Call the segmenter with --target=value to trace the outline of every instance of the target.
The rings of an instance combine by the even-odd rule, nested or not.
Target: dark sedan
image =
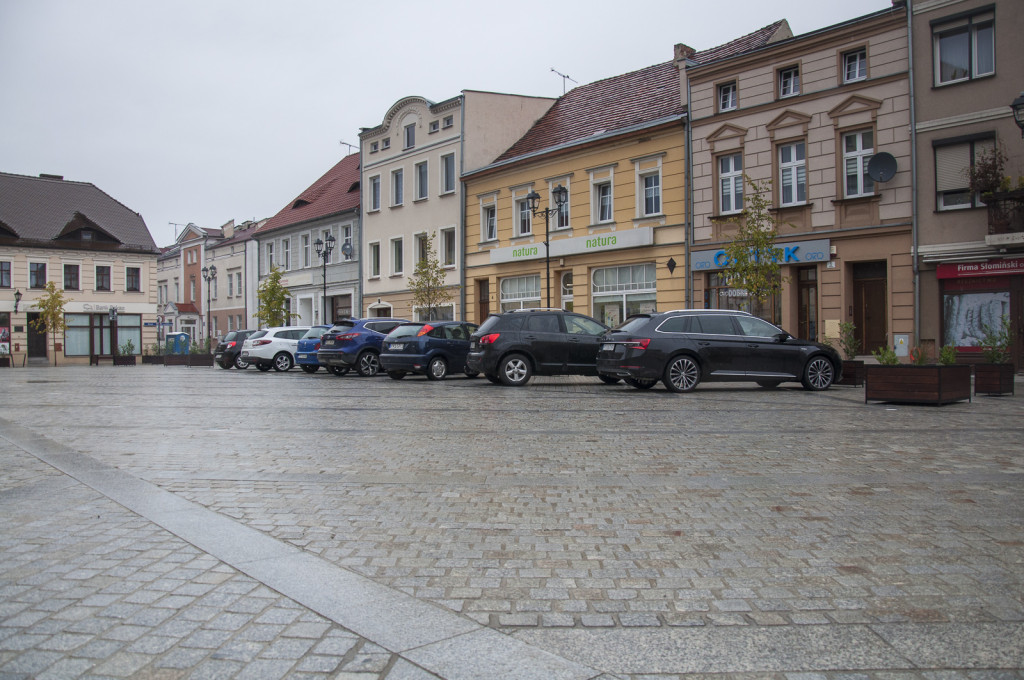
[[[690,392],[702,381],[754,382],[763,387],[773,388],[786,381],[799,381],[808,390],[824,390],[840,379],[842,362],[837,352],[827,345],[795,338],[768,322],[744,312],[720,310],[679,310],[670,312],[636,315],[603,336],[597,362],[598,372],[604,376],[621,378],[638,389],[649,389],[660,380],[669,391]]]
[[[465,373],[471,377],[478,373],[466,369],[466,358],[470,345],[470,337],[477,328],[475,324],[452,321],[436,321],[432,322],[411,322],[402,324],[393,329],[383,341],[380,359],[381,366],[392,379],[400,379],[407,374],[422,374],[433,380],[440,380],[452,373]]]

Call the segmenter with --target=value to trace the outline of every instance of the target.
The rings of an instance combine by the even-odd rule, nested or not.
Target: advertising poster
[[[0,356],[9,355],[11,352],[11,316],[9,312],[0,312]]]

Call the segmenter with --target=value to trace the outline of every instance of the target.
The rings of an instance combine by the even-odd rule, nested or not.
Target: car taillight
[[[344,334],[340,334],[335,336],[335,340],[338,342],[344,342],[354,340],[359,337],[357,333],[346,333]]]
[[[479,342],[480,345],[484,345],[493,344],[500,337],[500,333],[492,333],[480,337]]]
[[[649,338],[647,339],[643,339],[631,341],[624,343],[629,347],[634,349],[645,350],[647,349],[651,341]]]
[[[417,333],[417,337],[423,336],[424,335],[430,332],[434,328],[430,325],[424,325],[421,330]]]
[[[272,341],[268,339],[258,339],[253,342],[253,346],[260,346],[264,345],[271,344]]]
[[[234,347],[236,344],[236,342],[234,341],[229,341],[227,344],[226,349],[230,349]]]
[[[320,342],[321,341],[317,341],[311,351],[315,351],[319,349],[321,345]]]

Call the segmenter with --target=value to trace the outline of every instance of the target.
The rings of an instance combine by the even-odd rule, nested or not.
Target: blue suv
[[[399,325],[383,340],[383,352],[380,356],[381,368],[393,379],[401,379],[408,373],[423,374],[432,380],[442,380],[450,373],[466,373],[470,378],[479,374],[466,368],[466,358],[470,345],[470,337],[477,328],[475,324],[452,321],[434,321],[430,322],[411,322]]]
[[[317,359],[319,363],[336,375],[343,375],[353,368],[363,377],[375,376],[380,370],[379,356],[383,339],[389,332],[402,323],[406,323],[407,319],[391,318],[371,318],[361,319],[347,318],[336,322],[333,327],[321,336]]]

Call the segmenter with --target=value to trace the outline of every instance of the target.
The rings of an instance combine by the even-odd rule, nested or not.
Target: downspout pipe
[[[690,79],[687,75],[686,84],[686,117],[684,121],[685,129],[685,168],[684,172],[685,194],[685,208],[684,269],[685,308],[689,309],[693,308],[691,260],[691,243],[693,232],[694,209],[693,204],[694,199],[693,178],[693,139],[690,113],[691,97]],[[695,66],[696,62],[687,58],[684,62],[684,67]]]
[[[918,195],[917,147],[914,67],[912,9],[910,0],[905,3],[907,26],[910,123],[911,162],[912,258],[913,284],[913,322],[914,344],[920,344],[921,340],[920,333],[920,309],[921,305],[919,256]]]

